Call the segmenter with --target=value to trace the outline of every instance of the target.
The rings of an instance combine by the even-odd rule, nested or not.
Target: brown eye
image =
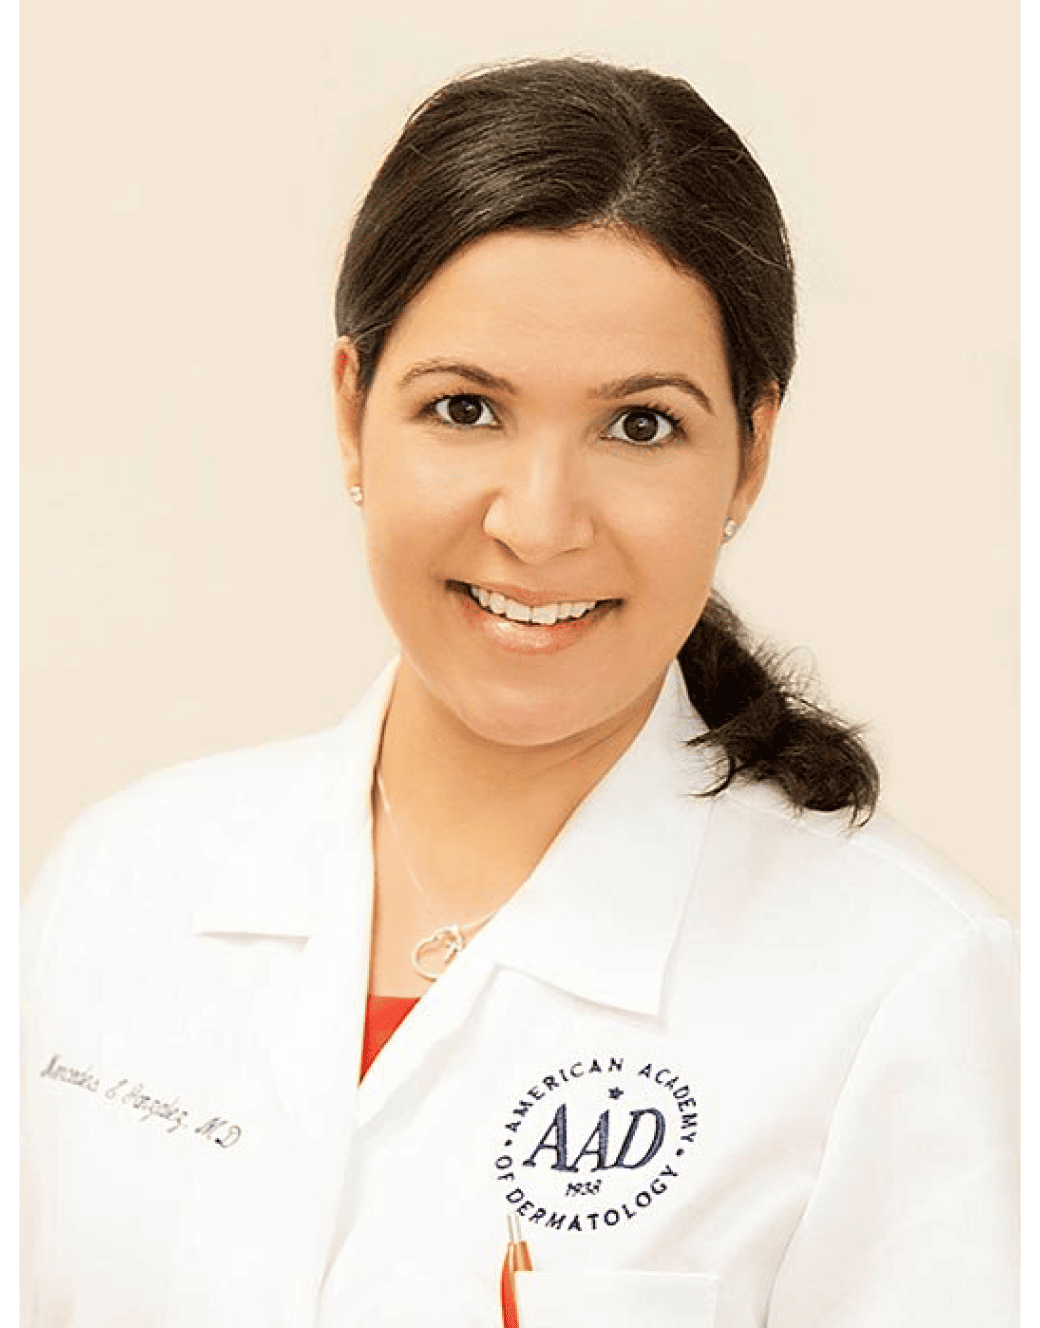
[[[649,446],[660,444],[675,430],[672,422],[661,412],[644,408],[628,410],[615,421],[608,436],[638,445]]]
[[[489,424],[494,423],[494,417],[484,400],[479,396],[467,394],[460,394],[440,399],[434,405],[435,414],[444,422],[464,427]]]

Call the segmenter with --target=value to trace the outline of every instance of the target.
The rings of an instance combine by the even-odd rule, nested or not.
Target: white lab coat
[[[985,897],[882,818],[849,835],[844,815],[792,815],[777,792],[757,785],[702,799],[708,759],[680,742],[703,728],[673,668],[645,729],[572,818],[528,882],[432,988],[357,1086],[371,914],[370,772],[392,676],[388,670],[346,722],[327,733],[185,765],[146,780],[85,814],[48,861],[26,915],[24,1322],[34,1328],[343,1328],[347,1325],[497,1328],[507,1212],[521,1213],[536,1271],[519,1279],[523,1328],[931,1328],[1003,1328],[1016,1322],[1015,938]]]

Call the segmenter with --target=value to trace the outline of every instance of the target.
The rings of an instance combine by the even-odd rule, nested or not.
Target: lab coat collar
[[[658,1011],[668,960],[694,875],[712,800],[694,797],[710,776],[707,753],[685,745],[706,728],[688,698],[679,666],[672,664],[649,719],[625,753],[576,810],[527,882],[470,945],[473,956],[521,971],[585,999],[646,1015]],[[316,758],[271,810],[225,872],[194,919],[198,933],[307,937],[325,925],[355,926],[371,895],[371,778],[397,665],[393,660],[373,684],[349,717],[319,742]]]
[[[232,858],[193,919],[198,934],[307,938],[336,919],[348,926],[366,908],[371,891],[371,780],[396,669],[396,660],[387,665],[345,720],[327,733],[305,740],[316,744],[313,754],[284,794],[266,811],[255,831]]]
[[[499,962],[586,999],[639,1014],[656,1015],[660,1006],[668,962],[691,888],[712,800],[694,796],[707,787],[712,774],[706,750],[686,745],[706,728],[689,701],[678,664],[670,668],[652,713],[630,747],[581,804],[527,882],[485,932],[485,940]]]

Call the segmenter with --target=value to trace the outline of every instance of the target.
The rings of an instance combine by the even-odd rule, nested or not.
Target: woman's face
[[[338,344],[335,365],[338,422],[349,484],[362,484],[368,554],[376,593],[421,691],[486,740],[524,746],[565,741],[645,708],[706,603],[727,517],[742,523],[763,476],[776,404],[759,408],[756,448],[742,464],[721,324],[713,297],[695,277],[675,269],[653,250],[607,229],[567,232],[507,232],[479,240],[446,263],[404,311],[388,338],[366,400],[353,392],[356,361],[349,341]]]

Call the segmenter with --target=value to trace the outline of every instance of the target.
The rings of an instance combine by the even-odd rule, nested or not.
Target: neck
[[[476,917],[505,902],[535,866],[576,807],[626,750],[649,715],[659,690],[659,682],[623,712],[582,733],[548,744],[529,747],[491,742],[470,729],[430,693],[405,660],[400,667],[386,719],[380,761],[382,775],[402,841],[424,889],[444,907],[445,916]]]

